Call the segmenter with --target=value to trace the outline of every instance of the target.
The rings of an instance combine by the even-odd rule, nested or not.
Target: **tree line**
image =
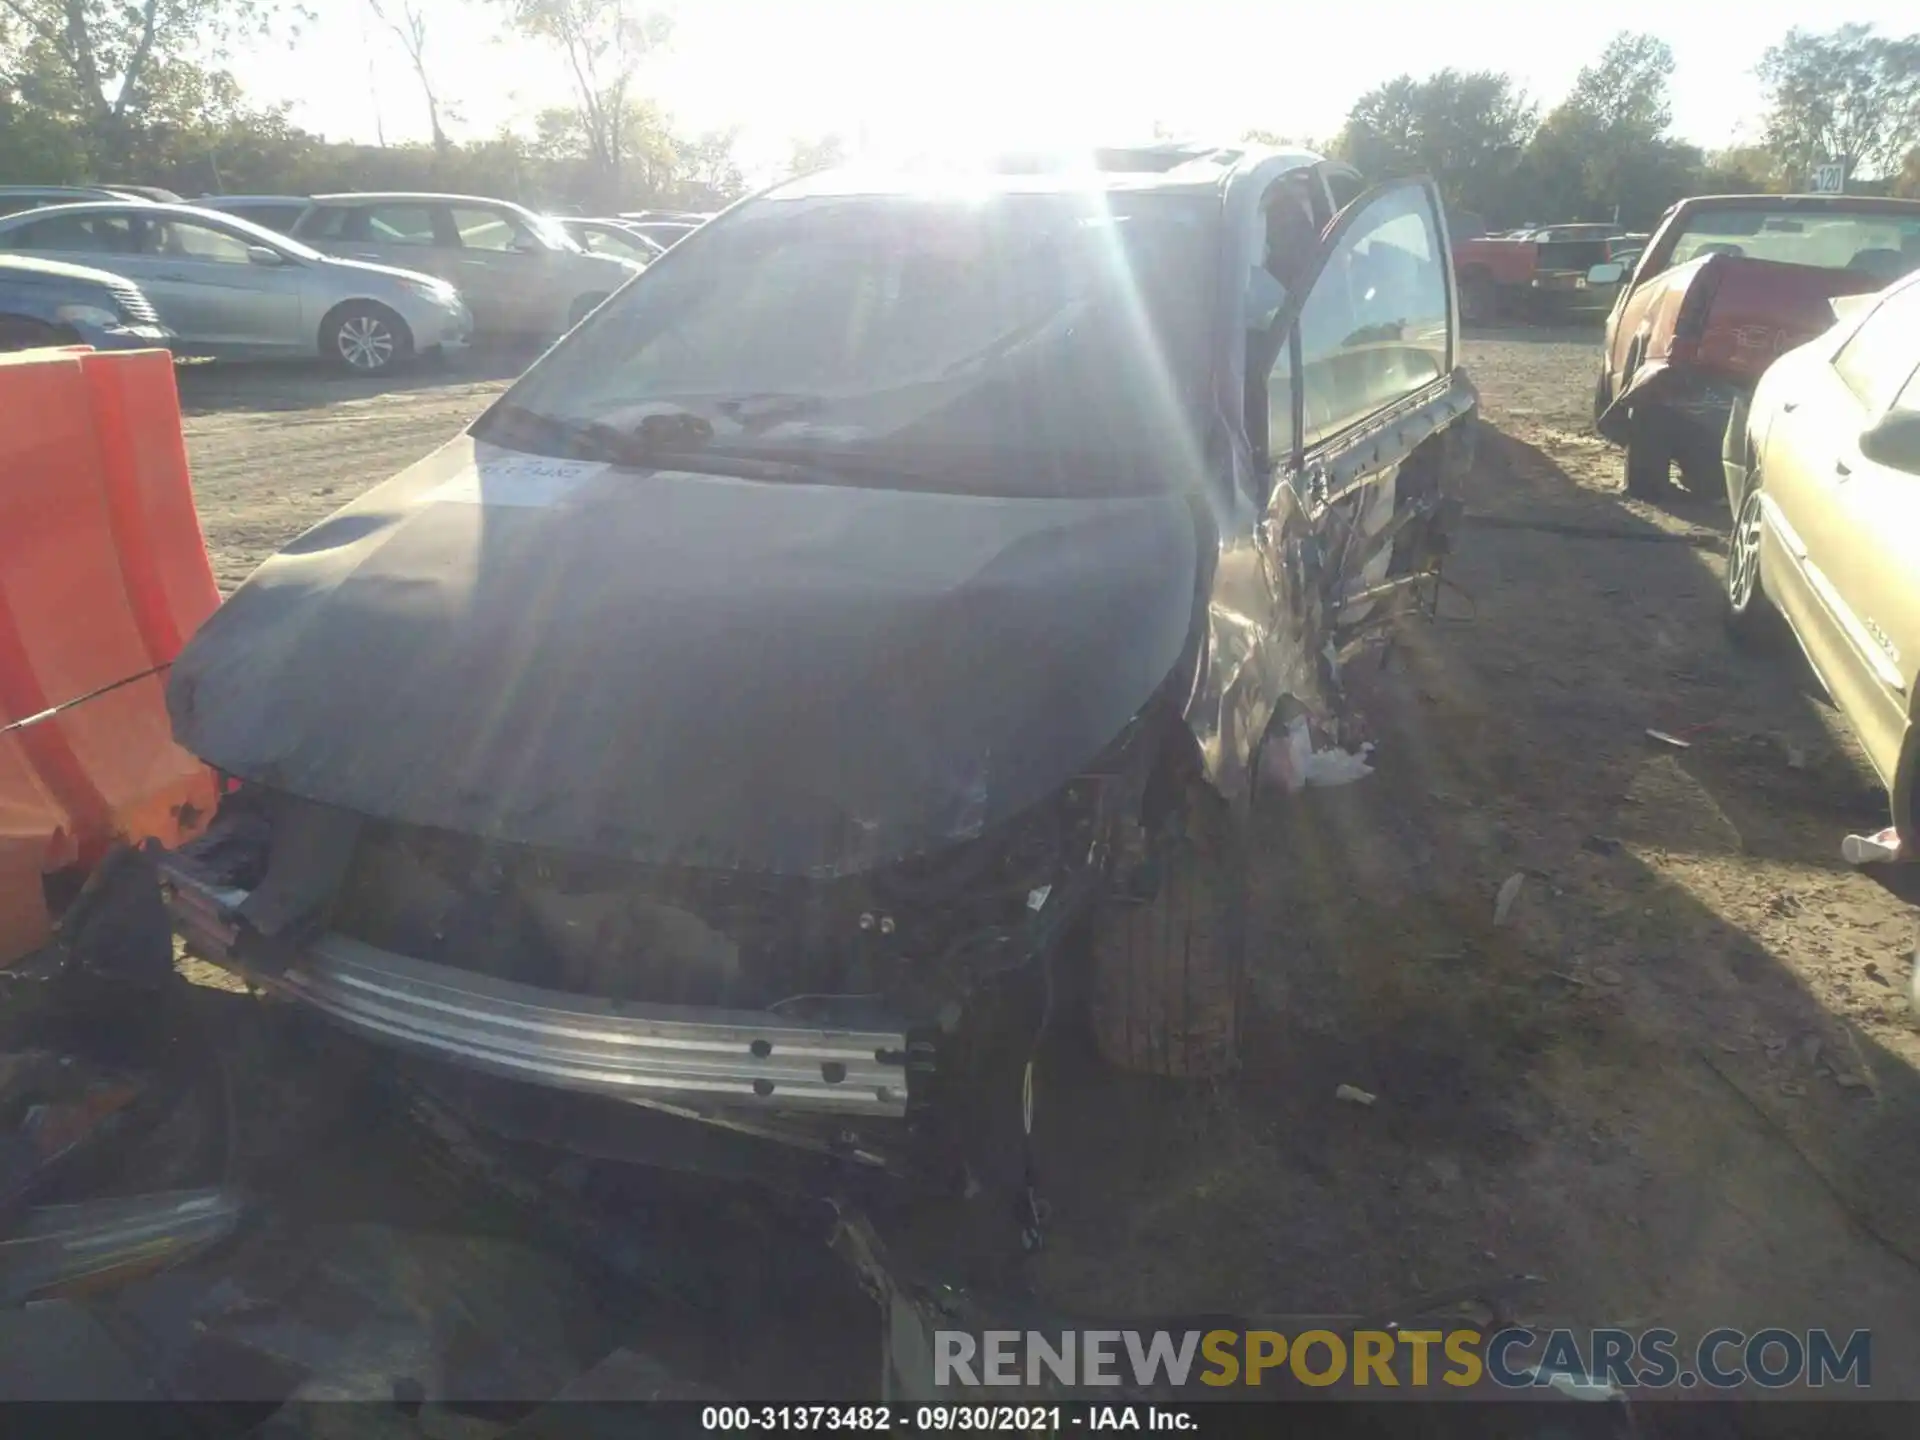
[[[390,31],[407,57],[430,138],[420,143],[356,144],[327,140],[292,123],[288,107],[249,94],[229,66],[237,45],[267,37],[295,44],[314,16],[297,0],[0,0],[0,180],[13,183],[133,183],[159,185],[189,196],[210,192],[316,193],[332,190],[432,190],[491,194],[548,208],[599,211],[656,207],[710,209],[737,197],[746,188],[731,130],[688,134],[644,94],[644,66],[649,55],[671,43],[671,21],[635,0],[359,0],[371,29]],[[455,81],[443,70],[438,42],[456,26],[495,26],[505,38],[547,48],[569,78],[569,101],[542,111],[524,128],[455,140],[449,130],[462,120]],[[831,152],[831,141],[796,147],[797,161]]]
[[[1435,177],[1451,210],[1495,228],[1588,219],[1644,230],[1672,203],[1690,194],[1783,192],[1810,189],[1815,166],[1838,161],[1846,167],[1848,191],[1920,197],[1920,36],[1889,37],[1852,23],[1822,34],[1795,28],[1765,53],[1757,69],[1767,99],[1758,143],[1711,153],[1671,135],[1672,51],[1656,36],[1622,32],[1578,75],[1569,95],[1545,114],[1505,73],[1445,70],[1421,80],[1405,74],[1359,97],[1329,149],[1373,179],[1425,173]]]
[[[597,211],[651,207],[713,208],[746,188],[730,130],[688,134],[646,94],[646,61],[672,42],[672,21],[640,0],[357,0],[370,27],[392,34],[406,58],[430,139],[413,144],[331,142],[292,123],[288,108],[249,94],[228,66],[235,46],[269,36],[295,42],[312,15],[299,0],[0,0],[0,181],[156,183],[189,195],[219,190],[306,193],[336,189],[428,189],[490,193],[546,207]],[[1685,194],[1807,189],[1814,165],[1841,160],[1853,190],[1920,196],[1920,36],[1885,37],[1866,25],[1844,25],[1825,34],[1792,29],[1759,64],[1767,102],[1759,143],[1710,153],[1671,134],[1672,50],[1654,35],[1621,33],[1578,76],[1568,96],[1546,111],[1505,73],[1446,69],[1424,78],[1402,75],[1361,95],[1327,149],[1375,179],[1430,173],[1456,212],[1494,228],[1589,218],[1642,229]],[[451,28],[479,22],[548,51],[569,79],[568,101],[539,112],[528,127],[454,139],[464,117],[438,43]],[[843,150],[834,136],[795,141],[788,169],[801,172],[837,162]]]

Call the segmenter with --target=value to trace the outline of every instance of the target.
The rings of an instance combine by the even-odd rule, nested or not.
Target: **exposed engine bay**
[[[1150,842],[1140,820],[1156,813],[1153,758],[1173,715],[1159,708],[1132,723],[1099,761],[1029,812],[929,858],[822,880],[656,866],[515,845],[353,816],[250,785],[233,792],[206,836],[162,862],[176,922],[192,949],[272,989],[306,1000],[360,1033],[497,1075],[611,1097],[903,1171],[951,1168],[949,1155],[919,1163],[947,1128],[942,1097],[976,1088],[978,1049],[1006,1042],[1004,1005],[975,1005],[1003,979],[1047,966],[1105,893],[1139,886]],[[1017,1074],[991,1086],[1009,1111],[1018,1092]],[[1014,1039],[1021,1048],[1038,1019],[1026,1014]]]
[[[826,1021],[882,1011],[923,1024],[940,1024],[979,979],[1026,962],[1045,941],[1051,899],[1096,861],[1101,780],[1087,777],[1001,828],[929,859],[826,880],[652,866],[487,842],[454,833],[375,823],[366,826],[334,911],[339,929],[371,944],[521,983],[616,1000],[770,1010]]]

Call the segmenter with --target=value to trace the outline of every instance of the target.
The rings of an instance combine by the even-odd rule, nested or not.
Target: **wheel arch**
[[[48,338],[47,344],[64,345],[83,343],[78,334],[70,326],[35,315],[18,312],[0,311],[0,331],[11,325],[27,330],[45,332]]]
[[[1910,704],[1907,726],[1890,794],[1891,815],[1899,837],[1903,856],[1920,855],[1920,814],[1915,813],[1916,779],[1920,779],[1920,724],[1916,724],[1915,710],[1920,708],[1920,698]]]

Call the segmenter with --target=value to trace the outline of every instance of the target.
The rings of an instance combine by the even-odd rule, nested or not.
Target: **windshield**
[[[1704,255],[1723,254],[1828,269],[1849,269],[1869,274],[1885,285],[1920,267],[1920,210],[1911,217],[1894,214],[1832,210],[1772,210],[1740,207],[1702,210],[1687,217],[1667,262],[1674,267]]]
[[[994,493],[1074,493],[1136,486],[1188,458],[1206,372],[1206,341],[1217,202],[1191,195],[1012,195],[972,201],[898,196],[813,196],[748,205],[650,270],[526,376],[477,434],[535,451],[612,445],[620,437],[642,437],[647,450],[698,448],[710,464],[725,456],[804,462],[839,474]]]

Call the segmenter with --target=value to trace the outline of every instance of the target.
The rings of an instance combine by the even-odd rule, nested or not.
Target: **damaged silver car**
[[[1113,1064],[1178,1077],[1218,1076],[1233,1067],[1241,974],[1239,832],[1270,733],[1296,753],[1356,743],[1339,681],[1347,657],[1436,592],[1477,397],[1461,368],[1445,221],[1425,181],[1363,189],[1353,171],[1300,152],[1160,146],[977,173],[824,174],[770,188],[702,227],[576,329],[458,438],[313,528],[260,568],[197,633],[173,669],[169,700],[179,741],[238,782],[207,837],[163,863],[176,925],[194,950],[375,1040],[520,1083],[603,1096],[863,1157],[875,1132],[927,1114],[1006,976],[1048,974],[1069,936],[1086,935],[1092,1029]]]

